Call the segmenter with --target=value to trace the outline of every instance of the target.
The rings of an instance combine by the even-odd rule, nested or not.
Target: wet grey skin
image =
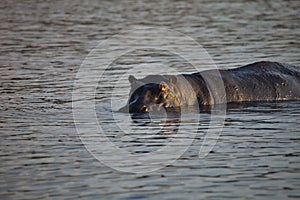
[[[258,62],[234,69],[222,70],[218,70],[224,84],[226,95],[220,98],[219,103],[236,103],[280,101],[295,100],[300,100],[300,67],[276,62],[261,61],[263,62]],[[210,94],[205,80],[210,79],[214,79],[217,75],[216,70],[208,70],[192,74],[170,75],[149,75],[142,79],[137,79],[130,75],[129,80],[131,87],[127,104],[119,111],[134,113],[148,113],[155,104],[159,108],[174,108],[182,106],[190,106],[195,105],[204,106],[208,106],[216,103]],[[192,91],[190,91],[192,86]]]

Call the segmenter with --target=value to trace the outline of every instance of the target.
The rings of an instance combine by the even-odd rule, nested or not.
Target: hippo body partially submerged
[[[131,84],[131,89],[127,105],[121,109],[122,111],[129,110],[130,113],[147,113],[154,104],[160,107],[168,108],[193,105],[205,106],[220,103],[229,103],[275,101],[294,100],[300,100],[300,67],[274,62],[264,62],[250,64],[239,68],[224,70],[209,70],[191,74],[173,75],[151,75],[141,79],[137,79],[129,75],[129,80]],[[226,95],[222,95],[217,102],[212,96],[206,80],[213,80],[219,77],[223,83]]]

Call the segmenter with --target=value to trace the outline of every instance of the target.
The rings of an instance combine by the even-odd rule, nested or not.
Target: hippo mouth
[[[148,106],[147,105],[147,109],[143,110],[145,108],[142,108],[142,111],[138,112],[130,112],[131,120],[132,118],[133,122],[138,124],[143,125],[150,123],[154,120],[168,119],[171,118],[171,119],[176,118],[176,119],[180,118],[181,114],[181,108],[179,107],[163,107],[162,105],[154,104],[156,105]]]
[[[143,114],[150,114],[148,113],[157,114],[161,114],[167,112],[177,112],[180,110],[180,106],[176,106],[167,102],[159,102],[161,103],[157,103],[149,105],[142,105],[138,107],[133,105],[130,105],[129,103],[129,113],[134,115]]]

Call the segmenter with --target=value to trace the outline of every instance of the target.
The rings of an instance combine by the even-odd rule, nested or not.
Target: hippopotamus
[[[150,75],[138,80],[131,74],[128,79],[131,85],[131,88],[127,105],[120,109],[122,111],[129,111],[129,113],[149,113],[152,107],[155,105],[166,109],[192,105],[207,106],[214,104],[231,103],[254,102],[284,101],[289,100],[300,100],[300,67],[276,62],[263,61],[250,64],[239,68],[219,70],[215,69],[190,74],[170,75]],[[207,85],[207,80],[216,78],[216,74],[218,74],[224,86],[225,95],[220,96],[218,101],[214,100]]]

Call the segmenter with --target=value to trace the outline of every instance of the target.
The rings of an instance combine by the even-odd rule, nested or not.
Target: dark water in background
[[[72,94],[73,82],[82,60],[97,44],[131,25],[148,25],[158,27],[165,27],[184,33],[193,38],[206,49],[220,68],[230,68],[262,60],[270,60],[300,65],[299,48],[300,25],[299,21],[300,1],[274,1],[267,3],[261,0],[244,3],[240,1],[187,1],[124,1],[120,2],[100,1],[0,1],[0,64],[1,70],[0,77],[0,124],[1,140],[0,199],[71,198],[101,198],[130,199],[134,198],[207,199],[243,198],[248,199],[283,199],[300,197],[300,146],[299,142],[300,118],[299,103],[293,102],[270,104],[261,104],[244,108],[233,108],[228,111],[223,132],[212,152],[204,159],[199,159],[198,154],[202,138],[197,137],[192,145],[183,156],[169,166],[149,174],[128,174],[118,172],[99,163],[85,148],[76,133],[72,112]],[[116,62],[121,68],[107,72],[111,77],[111,81],[116,81],[121,73],[138,64],[147,64],[147,54],[139,63],[134,59],[121,59]],[[149,144],[141,144],[136,148],[136,141],[128,140],[118,141],[118,136],[113,139],[118,144],[140,150],[149,150]],[[111,86],[103,84],[96,96],[100,103]],[[127,85],[119,85],[122,92],[119,97],[126,101]],[[133,126],[129,121],[123,120],[123,126]],[[192,71],[175,65],[175,70]],[[192,132],[195,124],[186,127]],[[112,128],[107,134],[115,134]],[[157,139],[157,144],[165,142]],[[151,55],[148,61],[153,63]],[[98,114],[101,119],[101,109]]]

